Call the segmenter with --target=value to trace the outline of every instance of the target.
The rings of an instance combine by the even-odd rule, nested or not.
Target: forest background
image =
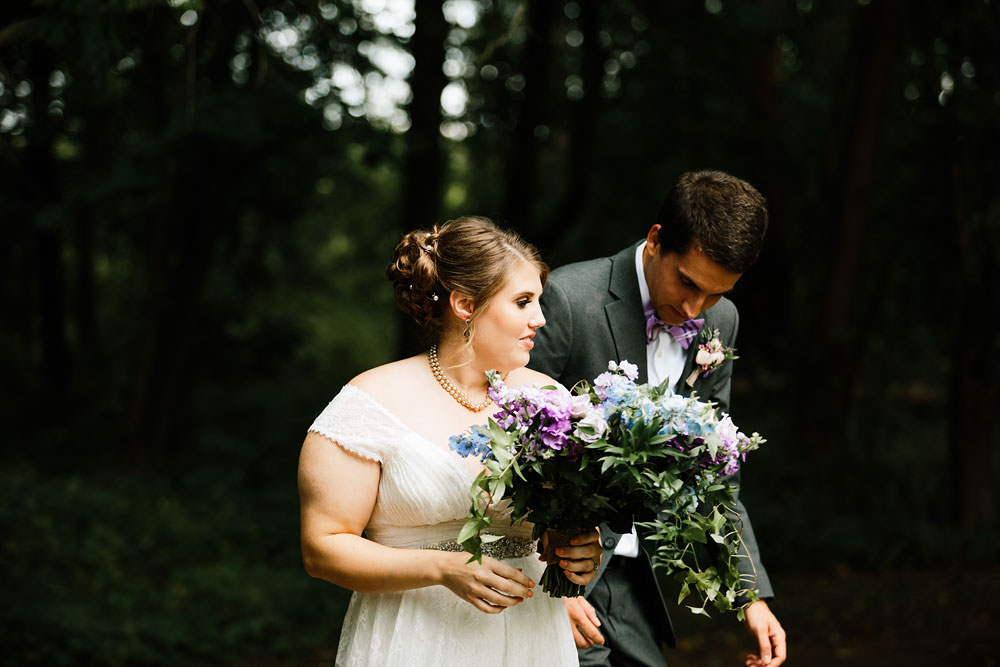
[[[777,595],[772,606],[788,631],[793,665],[996,665],[1000,578],[997,514],[1000,232],[1000,2],[988,0],[519,1],[513,0],[36,0],[3,3],[0,15],[0,436],[5,444],[0,463],[0,650],[7,664],[331,664],[348,593],[304,574],[299,555],[295,470],[299,445],[311,420],[355,373],[417,349],[394,307],[384,268],[401,232],[467,213],[491,215],[534,241],[552,266],[611,253],[644,235],[671,183],[685,170],[714,167],[745,178],[767,194],[772,220],[765,251],[733,295],[742,317],[733,391],[733,418],[770,440],[746,465],[744,493]],[[736,665],[753,643],[733,619],[698,620],[682,610],[684,633],[670,665]]]

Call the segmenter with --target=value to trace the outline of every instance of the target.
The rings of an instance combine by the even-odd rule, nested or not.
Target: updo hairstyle
[[[396,302],[402,311],[412,317],[418,326],[439,336],[449,326],[450,294],[454,289],[473,298],[474,304],[473,321],[503,286],[509,269],[521,261],[527,261],[537,268],[544,286],[549,270],[536,249],[513,231],[500,228],[489,218],[474,216],[463,216],[426,230],[411,231],[404,236],[395,249],[392,263],[387,267],[386,276],[393,283]]]

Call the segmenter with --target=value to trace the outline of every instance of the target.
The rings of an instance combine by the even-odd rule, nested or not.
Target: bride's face
[[[530,263],[522,261],[509,269],[505,283],[489,304],[474,320],[475,335],[472,343],[478,363],[485,367],[504,372],[525,366],[529,361],[535,331],[545,323],[539,303],[542,286],[538,270]]]

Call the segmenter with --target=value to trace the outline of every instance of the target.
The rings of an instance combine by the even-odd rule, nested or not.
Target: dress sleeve
[[[324,436],[344,449],[372,461],[383,463],[390,457],[399,434],[393,432],[393,420],[386,411],[363,391],[352,385],[346,385],[314,421],[308,430]]]

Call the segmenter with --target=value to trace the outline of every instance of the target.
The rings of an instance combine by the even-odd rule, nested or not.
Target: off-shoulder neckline
[[[446,445],[442,445],[430,439],[405,422],[391,411],[370,393],[354,384],[346,383],[341,391],[348,388],[356,392],[364,397],[381,412],[389,417],[397,426],[410,433],[437,451],[445,454],[454,459],[456,463],[460,464],[465,459]]]

